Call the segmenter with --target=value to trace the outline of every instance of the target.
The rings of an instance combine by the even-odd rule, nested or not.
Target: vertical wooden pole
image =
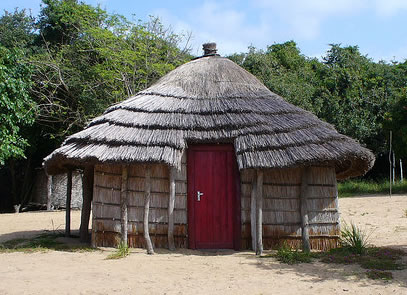
[[[252,182],[251,199],[251,211],[250,215],[251,225],[251,230],[252,246],[252,250],[256,252],[257,240],[257,233],[256,235],[257,230],[256,223],[256,203],[257,177],[256,170],[254,170]]]
[[[257,227],[256,240],[257,240],[256,251],[256,255],[261,255],[263,251],[262,232],[262,218],[263,196],[263,171],[259,169],[257,171],[256,195],[257,203],[256,202],[257,208],[257,219],[256,223]]]
[[[150,238],[149,231],[149,211],[151,196],[151,166],[146,164],[145,190],[145,197],[144,218],[144,235],[146,243],[147,251],[148,254],[154,254],[154,251],[152,243]]]
[[[65,231],[65,235],[66,237],[70,237],[70,233],[71,213],[71,206],[72,186],[72,172],[70,169],[67,173],[67,187],[66,206],[66,216]]]
[[[83,198],[82,203],[81,219],[80,232],[80,242],[89,242],[89,222],[91,209],[91,205],[93,196],[93,190],[94,166],[86,166],[83,173],[82,184],[82,194]]]
[[[392,195],[392,156],[391,158],[392,150],[392,131],[390,131],[389,154],[389,168],[390,166],[389,175],[389,186],[390,198]]]
[[[53,179],[52,175],[47,175],[47,209],[49,212],[52,208],[52,183]]]
[[[308,252],[310,251],[309,228],[308,211],[307,206],[307,200],[309,192],[308,184],[310,177],[309,179],[309,175],[311,172],[311,168],[309,167],[304,167],[302,173],[301,193],[300,198],[300,206],[302,235],[302,242],[303,250],[304,252]]]
[[[124,165],[125,166],[122,166],[121,189],[120,195],[121,215],[121,241],[126,247],[128,244],[128,215],[127,202],[127,198],[128,170],[128,166]]]
[[[393,151],[392,156],[393,157],[392,164],[392,179],[394,185],[395,183],[395,166],[396,166],[395,162],[396,162],[395,158],[395,154]]]
[[[170,167],[170,185],[169,194],[168,215],[168,241],[169,249],[173,251],[174,249],[175,251],[174,234],[174,216],[175,196],[175,183],[176,169],[172,167]]]

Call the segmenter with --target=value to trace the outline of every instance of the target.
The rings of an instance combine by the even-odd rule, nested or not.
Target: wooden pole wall
[[[65,235],[66,237],[70,237],[70,233],[71,213],[71,207],[72,187],[72,172],[70,169],[67,173],[67,187],[66,206],[66,216],[65,231]]]
[[[144,236],[146,241],[147,253],[150,254],[154,254],[154,250],[153,247],[149,233],[149,211],[151,196],[151,166],[147,164],[146,168],[145,185],[145,197],[144,218]]]
[[[168,215],[168,245],[170,250],[175,250],[174,235],[174,216],[175,196],[175,178],[176,172],[175,168],[171,167],[170,168],[170,185],[169,194]]]
[[[82,186],[82,194],[83,198],[81,215],[80,236],[80,242],[87,242],[90,240],[89,231],[89,222],[91,209],[91,205],[93,196],[93,188],[94,170],[94,166],[86,166],[83,173]]]
[[[127,197],[127,191],[128,173],[128,169],[127,165],[122,167],[121,189],[120,195],[121,217],[121,241],[124,245],[128,245],[128,218]]]
[[[305,167],[302,172],[301,190],[300,201],[301,221],[302,237],[302,241],[303,251],[308,252],[310,251],[309,228],[309,220],[308,215],[307,202],[309,191],[309,190],[308,186],[310,177],[311,169],[310,167]]]
[[[263,196],[263,171],[258,169],[257,172],[256,194],[257,203],[257,218],[256,222],[257,228],[256,238],[257,242],[256,249],[256,255],[261,255],[263,251],[262,230],[262,218]]]
[[[250,198],[251,206],[250,218],[251,228],[252,248],[252,250],[256,252],[257,240],[256,216],[256,208],[257,208],[256,204],[257,200],[256,201],[257,179],[257,174],[253,172],[252,186]]]

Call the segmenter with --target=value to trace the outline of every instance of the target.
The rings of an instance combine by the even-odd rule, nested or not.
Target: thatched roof
[[[188,144],[197,143],[234,143],[239,169],[256,168],[279,168],[313,164],[335,164],[339,178],[361,175],[368,171],[374,163],[374,157],[370,151],[360,146],[355,140],[340,134],[329,124],[320,120],[313,114],[291,104],[269,90],[254,76],[228,59],[213,55],[199,58],[185,64],[170,72],[151,87],[122,102],[107,109],[104,114],[96,118],[82,131],[68,137],[62,145],[45,159],[44,164],[48,173],[53,174],[62,172],[69,167],[80,167],[87,164],[108,163],[159,162],[180,168],[181,157]]]

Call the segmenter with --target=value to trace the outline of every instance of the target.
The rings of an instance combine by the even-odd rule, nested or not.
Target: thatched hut
[[[96,118],[82,131],[67,138],[61,146],[45,159],[45,167],[49,174],[68,172],[73,168],[84,168],[84,212],[89,211],[92,195],[92,244],[96,246],[115,246],[121,240],[133,247],[147,247],[151,253],[153,247],[168,247],[254,249],[260,254],[263,248],[270,248],[284,241],[298,247],[302,244],[304,248],[327,249],[337,245],[339,230],[339,218],[336,180],[364,174],[373,166],[374,156],[354,140],[337,132],[330,124],[320,120],[313,114],[289,103],[269,90],[254,76],[228,59],[218,56],[212,42],[204,46],[205,54],[173,70],[149,88],[122,102],[108,108],[103,115]],[[85,214],[81,228],[85,236],[87,227]]]

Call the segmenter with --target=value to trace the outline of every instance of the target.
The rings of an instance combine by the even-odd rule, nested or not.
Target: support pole
[[[250,215],[251,225],[252,248],[252,250],[256,252],[257,240],[256,236],[257,238],[256,215],[256,208],[257,208],[256,204],[256,200],[257,180],[257,176],[256,171],[254,171],[253,176],[252,182],[251,199],[251,211]]]
[[[71,213],[71,206],[72,186],[72,172],[70,169],[67,173],[67,187],[66,206],[66,216],[65,231],[65,235],[66,237],[70,237],[70,233]]]
[[[395,183],[395,166],[396,166],[395,162],[396,162],[395,158],[395,154],[393,151],[392,155],[393,159],[392,164],[392,176],[393,186]]]
[[[91,205],[93,196],[93,190],[94,166],[86,166],[83,173],[82,184],[82,194],[83,198],[81,214],[80,237],[80,242],[89,242],[90,238],[89,231],[89,222],[91,209]]]
[[[121,215],[121,241],[126,247],[128,244],[128,217],[127,200],[127,196],[128,170],[128,166],[123,166],[122,168],[121,189],[120,195]]]
[[[51,175],[47,175],[47,211],[50,211],[52,208],[52,186],[53,176]]]
[[[259,169],[257,171],[256,195],[257,203],[257,219],[256,223],[257,227],[256,239],[257,243],[256,248],[256,255],[262,255],[263,250],[262,233],[262,218],[263,196],[263,171]]]
[[[305,167],[302,172],[302,177],[301,190],[300,201],[301,221],[302,227],[301,225],[302,231],[302,242],[303,250],[304,252],[308,252],[310,251],[309,228],[309,222],[308,215],[307,202],[309,191],[309,186],[308,188],[309,180],[309,176],[311,172],[311,168],[309,167]]]
[[[144,218],[144,235],[146,243],[147,250],[147,254],[154,254],[154,251],[152,243],[150,238],[149,231],[149,211],[151,196],[151,166],[146,164],[145,190],[145,197]]]
[[[390,166],[389,175],[389,186],[390,198],[392,195],[392,156],[391,158],[392,150],[392,131],[390,131],[389,149],[389,168]]]
[[[169,194],[168,215],[168,242],[169,250],[173,251],[175,250],[174,235],[174,216],[175,196],[175,180],[176,172],[175,168],[171,167],[170,168],[170,185]]]
[[[400,181],[403,182],[403,171],[402,160],[400,157]]]

